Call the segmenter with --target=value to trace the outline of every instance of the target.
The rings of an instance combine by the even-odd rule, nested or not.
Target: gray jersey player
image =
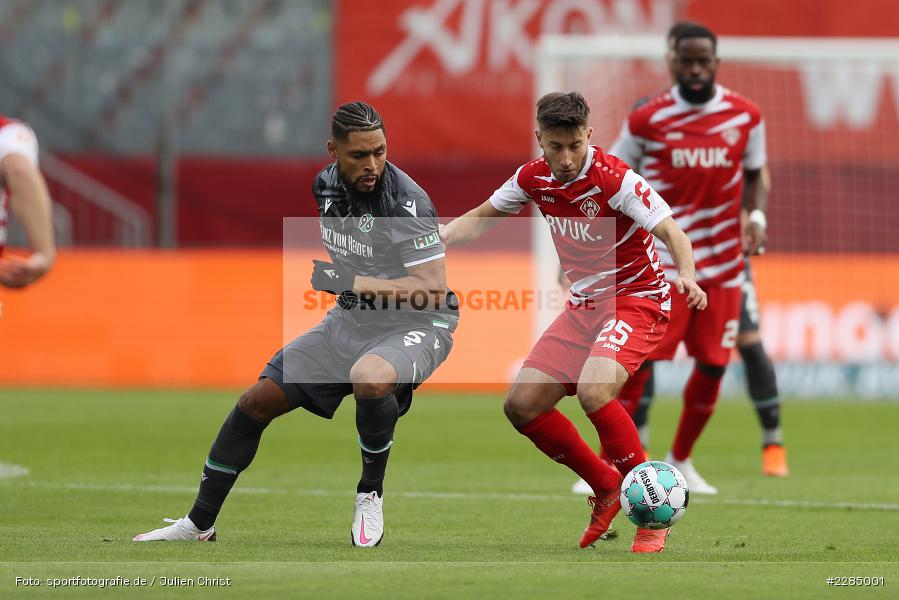
[[[199,492],[190,514],[165,527],[134,537],[135,541],[215,540],[214,521],[239,474],[251,464],[263,431],[273,419],[299,407],[330,419],[346,395],[354,394],[362,465],[351,532],[352,545],[367,547],[379,545],[383,536],[383,482],[397,419],[410,408],[413,390],[448,357],[459,313],[452,294],[446,288],[443,246],[438,234],[437,214],[427,194],[407,175],[386,160],[386,140],[383,122],[373,107],[360,101],[340,106],[334,115],[328,151],[334,162],[321,171],[313,183],[313,195],[318,205],[322,242],[330,256],[330,262],[313,261],[312,288],[338,296],[338,303],[320,323],[277,352],[264,368],[257,383],[244,392],[221,428],[205,462]]]

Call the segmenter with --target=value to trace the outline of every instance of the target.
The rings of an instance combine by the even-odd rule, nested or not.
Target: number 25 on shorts
[[[633,332],[633,328],[623,320],[616,320],[614,318],[605,323],[596,339],[596,342],[605,342],[608,337],[608,341],[619,346],[624,345],[628,339],[629,333]],[[615,334],[610,336],[607,335],[614,329]]]

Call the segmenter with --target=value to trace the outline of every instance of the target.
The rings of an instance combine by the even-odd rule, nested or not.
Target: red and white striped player
[[[547,220],[561,263],[572,282],[569,304],[534,345],[505,400],[504,411],[514,427],[550,458],[571,468],[595,489],[591,520],[580,541],[581,548],[590,545],[606,533],[613,517],[620,510],[619,491],[620,478],[645,458],[635,426],[623,406],[613,401],[620,388],[661,340],[668,323],[669,285],[664,279],[654,242],[655,235],[665,244],[680,273],[671,282],[691,308],[704,309],[707,297],[694,280],[694,266],[689,240],[672,219],[668,205],[646,182],[623,162],[588,143],[593,129],[588,127],[589,108],[579,92],[547,94],[538,101],[536,135],[544,156],[524,165],[484,203],[443,227],[440,233],[446,245],[461,244],[481,236],[501,217],[519,212],[527,203],[535,202]],[[617,470],[600,460],[571,423],[555,406],[564,396],[576,394]],[[663,551],[668,531],[638,530],[632,549],[635,553]]]
[[[689,308],[681,294],[672,294],[671,320],[664,339],[649,360],[671,360],[681,340],[696,363],[684,390],[684,407],[668,461],[682,470],[692,493],[718,493],[698,474],[690,458],[695,443],[714,410],[722,378],[737,338],[742,285],[744,278],[744,234],[740,216],[742,199],[756,197],[755,187],[762,185],[760,174],[766,160],[764,121],[755,103],[715,83],[717,63],[715,35],[703,26],[692,24],[679,30],[674,41],[674,55],[671,67],[677,85],[632,110],[610,152],[634,167],[670,204],[674,218],[692,241],[697,280],[708,293],[709,308],[701,313]],[[623,401],[640,398],[647,374],[645,370],[630,380],[622,393]],[[671,256],[661,247],[657,248],[669,280],[677,276]],[[750,246],[762,244],[758,227],[748,227],[745,233],[752,238]]]
[[[49,270],[55,259],[55,250],[51,212],[51,202],[45,181],[38,168],[38,147],[34,132],[24,123],[0,115],[0,284],[6,287],[21,288],[33,282]],[[26,233],[32,252],[27,258],[15,256],[2,257],[7,238],[8,216],[11,209]]]

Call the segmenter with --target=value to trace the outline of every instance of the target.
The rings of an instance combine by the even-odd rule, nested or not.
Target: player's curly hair
[[[556,92],[546,94],[537,101],[537,121],[540,128],[545,130],[556,129],[570,130],[579,129],[587,126],[590,110],[586,101],[581,93],[574,91],[566,93]]]
[[[717,37],[709,28],[697,23],[687,23],[674,34],[674,41],[673,48],[677,49],[681,41],[691,38],[702,38],[709,39],[712,43],[713,49],[717,50]]]
[[[668,41],[669,45],[673,47],[677,39],[681,32],[697,26],[702,26],[698,23],[693,21],[680,21],[673,24],[669,29],[666,36],[666,40]]]
[[[358,101],[340,105],[332,117],[331,130],[332,138],[341,141],[346,141],[351,132],[363,132],[374,131],[378,129],[385,130],[382,118],[372,106],[364,102]]]

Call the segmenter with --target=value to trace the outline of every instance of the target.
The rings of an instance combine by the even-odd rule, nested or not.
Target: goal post
[[[769,203],[768,254],[753,261],[761,304],[763,332],[769,351],[781,364],[788,393],[813,395],[849,393],[873,396],[894,396],[889,390],[899,376],[899,40],[874,38],[719,37],[718,83],[758,103],[766,123],[768,161],[773,183]],[[541,37],[535,57],[535,99],[548,91],[582,91],[591,108],[592,143],[608,148],[637,100],[664,92],[673,85],[665,61],[665,34],[651,35],[554,35]],[[536,219],[533,234],[537,285],[545,287],[558,276],[558,262],[545,226]],[[534,331],[539,334],[555,316],[550,310],[537,314]]]

